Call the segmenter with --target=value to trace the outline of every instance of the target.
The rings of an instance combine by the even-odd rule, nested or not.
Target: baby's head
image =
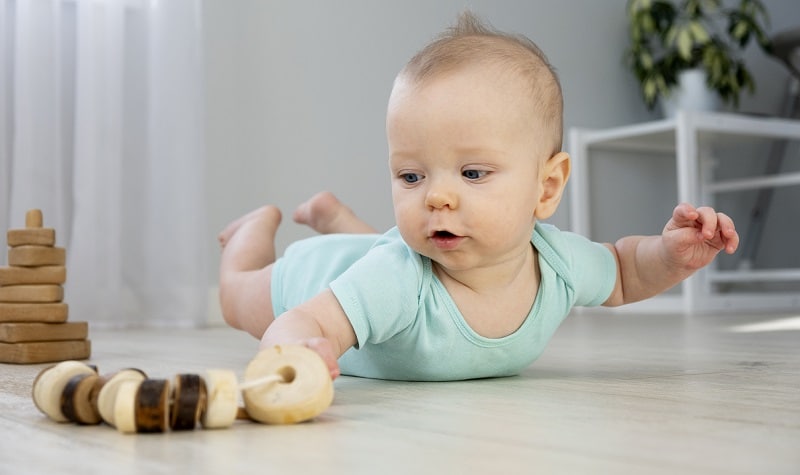
[[[509,262],[530,251],[530,239],[537,219],[547,219],[555,212],[569,174],[569,157],[561,151],[562,119],[562,98],[558,80],[541,51],[527,39],[493,31],[482,25],[472,15],[463,14],[457,25],[416,55],[397,76],[388,105],[387,128],[395,219],[406,243],[444,268],[455,269],[490,268],[496,264]]]
[[[416,54],[397,75],[393,92],[400,87],[423,87],[429,82],[446,75],[473,68],[479,68],[489,75],[494,75],[504,85],[513,84],[515,90],[508,92],[517,95],[520,105],[529,114],[531,133],[539,136],[545,159],[561,151],[563,130],[563,101],[561,88],[557,75],[544,54],[535,43],[523,36],[509,34],[489,28],[468,11],[461,14],[456,25],[448,29],[436,40]]]

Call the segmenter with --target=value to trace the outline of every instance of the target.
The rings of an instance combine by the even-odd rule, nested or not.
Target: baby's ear
[[[570,174],[571,168],[571,163],[570,156],[565,152],[559,152],[548,159],[540,171],[539,182],[539,201],[534,214],[537,219],[542,220],[546,219],[553,215],[557,209]]]

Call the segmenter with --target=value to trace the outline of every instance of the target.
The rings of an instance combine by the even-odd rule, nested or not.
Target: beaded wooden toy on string
[[[126,369],[101,377],[96,368],[78,361],[65,361],[42,370],[33,383],[33,402],[40,411],[56,422],[72,422],[80,424],[97,424],[104,422],[123,433],[164,432],[170,430],[193,430],[198,424],[207,429],[228,428],[238,419],[247,419],[270,424],[290,424],[313,419],[329,407],[333,399],[333,384],[326,365],[316,353],[303,346],[289,345],[263,349],[246,367],[244,382],[238,384],[235,371],[211,368],[203,374],[178,374],[172,380],[152,379],[139,369]],[[239,405],[240,393],[245,407]]]

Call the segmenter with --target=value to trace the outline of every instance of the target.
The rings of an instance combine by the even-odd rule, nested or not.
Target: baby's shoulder
[[[584,267],[585,263],[595,261],[599,256],[604,259],[609,252],[603,245],[574,232],[562,230],[553,225],[541,223],[537,223],[531,241],[540,257],[540,262],[545,261],[557,271],[573,270],[577,267]]]

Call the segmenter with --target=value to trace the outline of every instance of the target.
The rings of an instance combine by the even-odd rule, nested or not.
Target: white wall
[[[212,268],[218,268],[218,251],[213,237],[229,221],[264,202],[278,204],[287,216],[278,237],[279,252],[294,239],[310,235],[309,231],[292,223],[289,217],[294,206],[322,188],[333,191],[373,225],[384,230],[393,224],[388,178],[384,122],[385,106],[394,76],[410,56],[455,19],[459,11],[468,7],[498,28],[527,35],[541,46],[559,72],[565,93],[565,126],[607,127],[657,118],[643,107],[634,78],[623,65],[623,52],[627,44],[626,0],[476,0],[332,1],[316,0],[205,0],[207,114],[209,241]],[[753,53],[753,63],[759,70],[759,96],[744,101],[743,109],[776,113],[786,74],[777,63]],[[776,30],[800,23],[800,3],[795,0],[767,0]],[[615,179],[646,182],[653,177],[633,166],[629,171],[611,168],[596,178],[610,191]],[[597,222],[613,221],[614,209],[598,210]],[[566,204],[551,221],[566,228]],[[673,197],[654,197],[671,210]],[[651,213],[643,207],[640,222],[647,222]],[[625,220],[637,223],[635,215]],[[613,235],[613,228],[602,231]]]

